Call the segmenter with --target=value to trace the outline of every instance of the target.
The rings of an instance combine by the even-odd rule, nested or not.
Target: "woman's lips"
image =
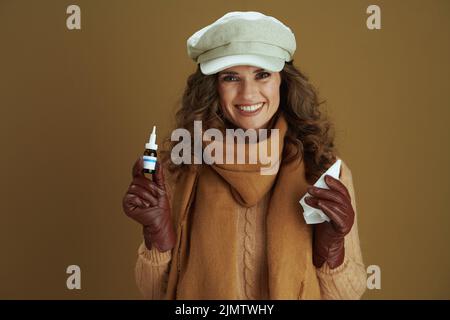
[[[235,106],[239,114],[243,116],[254,116],[261,112],[265,104],[265,102],[261,103],[260,103],[252,105],[237,105]]]

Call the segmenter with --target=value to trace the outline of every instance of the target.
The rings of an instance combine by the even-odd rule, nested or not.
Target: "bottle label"
[[[144,166],[145,169],[151,170],[155,170],[155,169],[157,158],[152,156],[143,156]]]

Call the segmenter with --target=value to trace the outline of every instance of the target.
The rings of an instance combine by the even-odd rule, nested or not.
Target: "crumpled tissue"
[[[304,201],[305,197],[312,196],[307,192],[299,201],[303,208],[303,215],[305,220],[307,224],[317,224],[330,221],[329,217],[321,210],[310,206]],[[314,186],[321,188],[329,189],[324,179],[325,175],[329,175],[334,178],[339,179],[341,164],[341,159],[338,158],[334,164],[324,173],[321,176],[316,182]]]

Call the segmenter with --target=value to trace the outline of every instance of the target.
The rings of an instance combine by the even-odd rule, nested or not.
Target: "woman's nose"
[[[258,88],[256,83],[252,81],[242,81],[241,83],[240,92],[241,98],[246,101],[249,100],[252,102],[255,102],[251,100],[256,96],[256,95],[258,91]]]

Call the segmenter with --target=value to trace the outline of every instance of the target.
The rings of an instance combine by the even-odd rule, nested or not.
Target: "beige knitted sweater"
[[[258,204],[251,208],[242,207],[237,224],[239,248],[240,248],[238,263],[240,290],[239,297],[244,300],[268,299],[267,276],[267,267],[265,251],[265,215],[267,211],[268,196],[265,196]],[[366,272],[361,253],[358,234],[357,217],[350,233],[345,238],[345,259],[343,265],[331,270],[326,263],[321,268],[317,268],[316,272],[320,285],[322,299],[360,299],[366,288]],[[138,250],[138,257],[135,269],[136,283],[143,296],[147,299],[163,299],[167,283],[169,266],[171,259],[171,251],[161,252],[154,248],[148,251],[143,241]],[[343,163],[340,179],[348,189],[352,199],[353,207],[356,213],[355,194],[350,169]]]

